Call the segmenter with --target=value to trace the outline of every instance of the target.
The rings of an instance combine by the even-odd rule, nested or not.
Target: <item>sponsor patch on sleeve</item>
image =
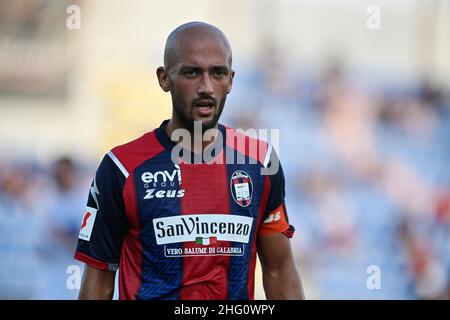
[[[79,239],[87,241],[90,241],[90,239],[92,232],[97,212],[97,209],[89,207],[86,207],[86,211],[84,212],[81,226],[79,235]]]
[[[283,203],[274,210],[266,214],[264,219],[260,227],[259,231],[261,235],[266,235],[276,233],[285,233],[290,227],[290,226],[287,220],[287,215],[286,215],[284,203]]]

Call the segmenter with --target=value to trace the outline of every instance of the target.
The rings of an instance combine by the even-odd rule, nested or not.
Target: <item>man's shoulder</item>
[[[139,153],[150,148],[161,146],[156,136],[156,129],[151,131],[147,132],[136,138],[125,143],[118,145],[111,149],[115,154],[128,153]]]
[[[128,173],[132,171],[143,162],[156,156],[164,150],[164,148],[159,141],[156,135],[156,129],[146,133],[139,137],[126,143],[117,146],[113,148],[108,152],[108,156],[114,161],[119,168],[124,169]]]

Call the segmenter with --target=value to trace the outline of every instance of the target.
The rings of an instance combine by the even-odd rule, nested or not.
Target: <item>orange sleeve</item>
[[[265,214],[264,219],[260,227],[259,232],[260,235],[267,235],[275,233],[281,233],[285,234],[288,238],[292,238],[295,228],[289,224],[287,216],[285,207],[284,202],[274,210],[270,212]]]

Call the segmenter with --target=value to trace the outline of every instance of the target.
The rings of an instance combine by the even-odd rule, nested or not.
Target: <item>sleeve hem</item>
[[[292,238],[294,234],[295,230],[294,226],[290,225],[289,226],[289,227],[286,231],[282,232],[287,238]]]
[[[74,257],[77,260],[85,263],[95,268],[106,271],[115,271],[119,268],[117,264],[112,264],[98,260],[78,251],[76,251]]]

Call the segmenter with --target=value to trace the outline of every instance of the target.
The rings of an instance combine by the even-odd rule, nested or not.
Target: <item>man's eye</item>
[[[223,70],[216,70],[215,73],[216,76],[225,76],[226,74],[227,73]]]
[[[195,70],[188,70],[183,73],[189,76],[193,76],[197,74],[197,71]]]

